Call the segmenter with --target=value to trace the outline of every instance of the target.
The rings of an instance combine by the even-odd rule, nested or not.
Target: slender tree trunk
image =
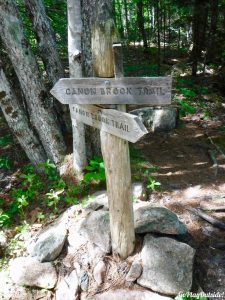
[[[129,26],[128,13],[127,0],[123,0],[124,4],[125,19],[126,29],[126,37],[129,41]]]
[[[36,129],[43,146],[48,156],[54,163],[59,164],[61,163],[65,150],[65,146],[62,135],[51,108],[48,108],[48,94],[41,78],[35,58],[24,35],[22,25],[19,19],[15,1],[13,0],[0,0],[0,17],[1,29],[0,34],[20,83],[29,111],[31,122]]]
[[[119,26],[120,30],[119,30],[121,38],[124,39],[125,36],[123,23],[122,16],[122,10],[120,0],[117,0],[118,9],[119,19]]]
[[[63,66],[60,60],[57,49],[53,30],[47,17],[44,5],[42,0],[24,0],[26,8],[28,12],[30,18],[33,24],[34,30],[36,34],[40,55],[44,63],[46,72],[51,83],[54,84],[60,78],[64,77],[64,71]]]
[[[82,57],[81,46],[82,26],[81,11],[80,0],[67,0],[68,14],[68,46],[69,60],[70,76],[74,78],[78,78],[82,77]],[[86,154],[85,137],[85,129],[84,124],[74,119],[72,120],[73,130],[73,164],[74,168],[78,174],[76,175],[80,176],[84,168],[87,164]],[[72,107],[70,104],[70,110]]]
[[[147,41],[147,37],[145,29],[143,8],[143,0],[138,0],[137,3],[137,20],[139,31],[143,41],[144,48],[147,49],[148,47]]]
[[[42,0],[24,0],[25,6],[29,16],[32,22],[35,34],[36,34],[39,51],[40,56],[43,61],[45,68],[51,87],[61,78],[64,77],[64,69],[58,53],[55,37],[53,30],[46,13],[44,5]],[[63,105],[58,101],[54,99],[54,107],[57,113],[57,118],[62,125],[60,126],[64,129],[66,126],[67,131],[71,131],[71,123],[70,121],[68,107]]]
[[[216,39],[217,27],[219,12],[219,1],[217,0],[211,0],[211,18],[210,31],[208,39],[207,55],[206,60],[208,62],[212,61],[215,56],[216,44]]]
[[[32,164],[36,165],[44,162],[48,159],[43,148],[39,140],[28,119],[24,109],[21,105],[19,100],[13,91],[10,84],[7,79],[4,73],[3,69],[0,68],[0,106],[10,129],[12,130],[19,142]]]
[[[193,64],[192,65],[192,75],[196,77],[197,71],[197,67],[198,63],[201,58],[201,52],[204,46],[205,42],[205,31],[207,22],[208,8],[207,6],[208,4],[206,0],[195,0],[194,11],[193,32],[193,41],[192,60]]]
[[[163,16],[163,55],[165,61],[166,53],[166,8],[164,5]]]
[[[159,11],[160,9],[159,4],[160,6],[159,0],[157,0],[156,15],[157,13],[157,38],[158,54],[158,59],[157,57],[158,65],[158,75],[160,75],[161,71],[161,53],[160,36],[160,18]]]

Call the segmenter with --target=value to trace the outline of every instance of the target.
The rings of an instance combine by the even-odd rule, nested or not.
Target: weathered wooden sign
[[[79,78],[81,79],[66,78],[60,79],[55,85],[51,91],[51,94],[64,104],[150,104],[151,106],[158,105],[166,105],[171,104],[171,88],[172,82],[171,77],[123,77],[121,78]]]
[[[107,132],[119,137],[125,140],[135,143],[144,135],[148,132],[147,130],[141,121],[139,117],[123,112],[112,109],[102,109],[96,106],[90,105],[72,105],[71,113],[72,121],[75,117],[75,119],[80,121],[86,124]]]

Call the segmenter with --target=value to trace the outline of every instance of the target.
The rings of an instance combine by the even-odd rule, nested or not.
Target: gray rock
[[[76,270],[73,270],[70,274],[66,276],[61,280],[57,286],[56,290],[55,299],[58,300],[72,300],[76,299],[76,295],[78,294],[79,288],[79,283],[77,275]]]
[[[82,291],[86,292],[88,291],[89,281],[89,277],[87,272],[83,271],[81,271],[79,275],[79,284]]]
[[[55,286],[57,279],[57,274],[55,269],[51,263],[40,263],[36,258],[28,257],[20,257],[10,261],[10,277],[12,278],[13,282],[19,285],[38,287],[47,289],[51,289]]]
[[[154,108],[150,107],[143,107],[145,108],[136,109],[129,112],[130,113],[139,116],[142,120],[142,121],[148,130],[153,132],[169,130],[174,129],[176,125],[177,113],[177,109],[173,107]]]
[[[188,233],[186,227],[182,222],[180,222],[176,214],[172,212],[168,209],[163,207],[153,207],[148,205],[137,208],[134,212],[135,233],[146,233],[150,232],[168,234],[176,235]]]
[[[99,295],[97,295],[93,298],[88,298],[87,300],[133,300],[171,300],[172,298],[167,297],[159,295],[155,293],[148,291],[133,290],[123,289],[116,289],[118,290],[108,291],[103,293]]]
[[[65,242],[67,235],[67,231],[65,227],[66,226],[62,226],[58,225],[59,226],[54,226],[48,229],[44,232],[39,235],[37,241],[30,252],[30,255],[37,258],[40,262],[47,262],[55,260],[59,255],[61,252]]]
[[[98,209],[104,210],[108,210],[109,208],[108,203],[108,199],[107,192],[108,191],[104,190],[92,194],[87,200],[88,200],[88,204],[86,205],[85,210],[100,210]],[[134,200],[138,200],[145,201],[147,198],[146,190],[143,183],[141,182],[136,182],[132,184],[132,188],[133,198]]]
[[[141,254],[143,269],[142,274],[137,281],[141,286],[149,288],[154,291],[168,295],[176,295],[180,292],[185,292],[190,291],[192,284],[192,273],[195,250],[188,245],[166,237],[162,237],[156,238],[149,234],[145,236],[143,248]]]
[[[87,245],[87,250],[88,254],[87,255],[89,256],[90,260],[93,265],[96,265],[99,261],[104,260],[104,257],[108,254],[100,248],[94,244],[89,242]]]
[[[132,264],[130,269],[127,275],[126,276],[126,281],[133,282],[138,278],[139,278],[142,272],[142,266],[140,262],[136,261],[135,260]]]
[[[68,234],[67,238],[68,244],[68,253],[74,253],[78,250],[79,250],[81,246],[87,244],[88,242],[88,240],[80,234],[80,226],[82,222],[82,220],[79,220],[75,222],[70,226],[68,228]]]
[[[133,196],[133,200],[137,200],[146,201],[147,197],[146,189],[145,188],[143,183],[141,182],[136,182],[132,184],[132,190]]]
[[[95,193],[94,193],[87,199],[88,201],[88,203],[86,207],[85,206],[85,210],[96,210],[101,209],[108,210],[108,200],[107,191],[103,190],[105,191],[99,191]]]
[[[7,247],[7,238],[6,234],[2,231],[0,231],[0,256],[3,255],[4,252]]]
[[[82,235],[92,243],[96,244],[101,250],[107,253],[109,253],[111,249],[110,225],[109,222],[109,213],[106,211],[93,211],[83,220],[80,226],[80,234]]]
[[[102,284],[102,283],[104,280],[104,278],[106,274],[107,269],[106,266],[105,262],[101,260],[102,261],[100,261],[96,264],[94,268],[93,273],[94,278],[98,285]]]

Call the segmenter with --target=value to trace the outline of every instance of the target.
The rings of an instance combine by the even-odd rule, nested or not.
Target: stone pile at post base
[[[144,236],[143,244],[133,255],[122,261],[117,258],[110,256],[111,246],[107,196],[105,191],[89,198],[89,202],[85,209],[80,205],[74,205],[60,216],[55,222],[43,230],[31,240],[27,241],[28,248],[26,256],[11,260],[9,266],[9,274],[1,271],[0,295],[4,300],[15,299],[33,299],[42,293],[55,295],[55,300],[72,300],[77,299],[88,300],[121,299],[138,300],[153,299],[158,300],[169,299],[181,292],[190,291],[192,286],[193,264],[195,250],[187,244],[179,241],[179,237],[188,233],[184,224],[180,222],[176,214],[164,207],[153,207],[147,202],[141,201],[146,194],[141,183],[133,186],[135,203],[134,208],[135,227],[137,236],[140,232],[139,241]]]

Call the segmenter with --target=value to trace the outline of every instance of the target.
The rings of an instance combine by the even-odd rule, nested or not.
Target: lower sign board
[[[160,105],[166,105],[171,104],[171,89],[172,81],[171,77],[125,77],[121,78],[81,78],[77,79],[69,78],[62,78],[57,82],[51,91],[51,94],[63,104],[139,104]]]
[[[123,112],[111,109],[102,109],[96,106],[88,105],[71,105],[70,109],[71,113],[72,120],[75,119],[89,125],[119,137],[122,139],[127,140],[134,143],[136,142],[144,135],[149,132],[147,130],[141,121],[139,117]]]

